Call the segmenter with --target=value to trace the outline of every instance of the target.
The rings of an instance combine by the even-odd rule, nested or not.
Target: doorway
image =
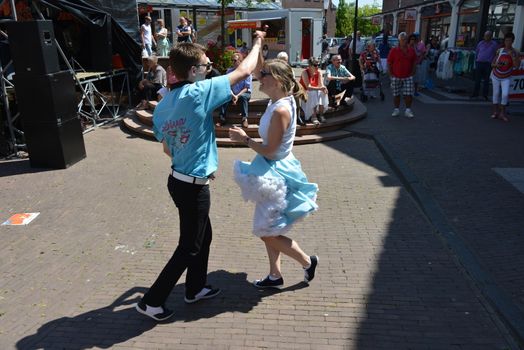
[[[301,48],[302,46],[301,54],[301,58],[302,60],[307,59],[309,59],[311,55],[311,44],[312,36],[311,38],[312,24],[312,19],[310,18],[303,18],[301,19],[302,27],[302,33]]]

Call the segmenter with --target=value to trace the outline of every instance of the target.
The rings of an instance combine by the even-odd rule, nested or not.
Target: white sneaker
[[[400,110],[397,108],[395,108],[392,113],[391,116],[394,117],[398,117],[400,114]]]
[[[153,307],[146,305],[141,299],[135,306],[136,310],[140,313],[149,317],[157,321],[163,321],[173,316],[174,312],[164,307],[165,306]]]
[[[412,111],[410,110],[412,109],[406,109],[405,112],[405,116],[409,118],[414,118],[414,115]]]

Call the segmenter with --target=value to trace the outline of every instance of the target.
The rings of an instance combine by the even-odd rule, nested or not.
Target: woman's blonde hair
[[[287,93],[291,93],[298,98],[307,99],[307,95],[301,84],[298,83],[295,78],[294,73],[290,65],[282,60],[278,59],[270,59],[265,61],[264,65],[267,69],[268,73],[282,85],[282,90]]]

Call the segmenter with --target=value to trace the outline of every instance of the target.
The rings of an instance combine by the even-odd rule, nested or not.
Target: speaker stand
[[[11,60],[4,69],[0,61],[0,92],[4,108],[4,112],[7,120],[7,124],[9,132],[8,139],[9,148],[13,153],[7,155],[7,158],[20,157],[19,151],[25,150],[25,144],[19,144],[18,145],[16,135],[23,136],[24,134],[23,132],[14,126],[14,123],[21,113],[17,113],[14,117],[11,114],[9,102],[8,92],[8,88],[14,88],[13,83],[8,80],[6,76],[8,69],[12,63]],[[8,38],[7,34],[0,30],[0,35]]]

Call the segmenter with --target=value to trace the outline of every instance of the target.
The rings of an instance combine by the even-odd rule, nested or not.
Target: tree
[[[357,28],[361,33],[362,36],[371,36],[375,34],[380,30],[380,26],[371,24],[371,17],[376,14],[381,12],[381,8],[375,2],[373,5],[369,5],[359,6],[358,13],[357,24]],[[349,14],[350,18],[354,18],[355,9],[354,8],[354,4],[350,5],[350,9]],[[353,22],[351,22],[351,31],[353,34]]]
[[[353,2],[346,4],[344,0],[340,0],[336,16],[336,36],[346,36],[350,34],[352,35],[354,31],[354,25],[355,3]],[[361,33],[362,36],[371,36],[380,30],[380,26],[374,25],[371,24],[371,18],[373,15],[381,12],[381,8],[376,1],[371,5],[359,6],[357,22],[357,28]]]
[[[350,17],[350,9],[348,4],[346,4],[345,0],[340,0],[337,10],[336,15],[336,31],[335,36],[344,37],[348,35],[351,31],[352,25],[351,20],[352,22],[352,17]]]

